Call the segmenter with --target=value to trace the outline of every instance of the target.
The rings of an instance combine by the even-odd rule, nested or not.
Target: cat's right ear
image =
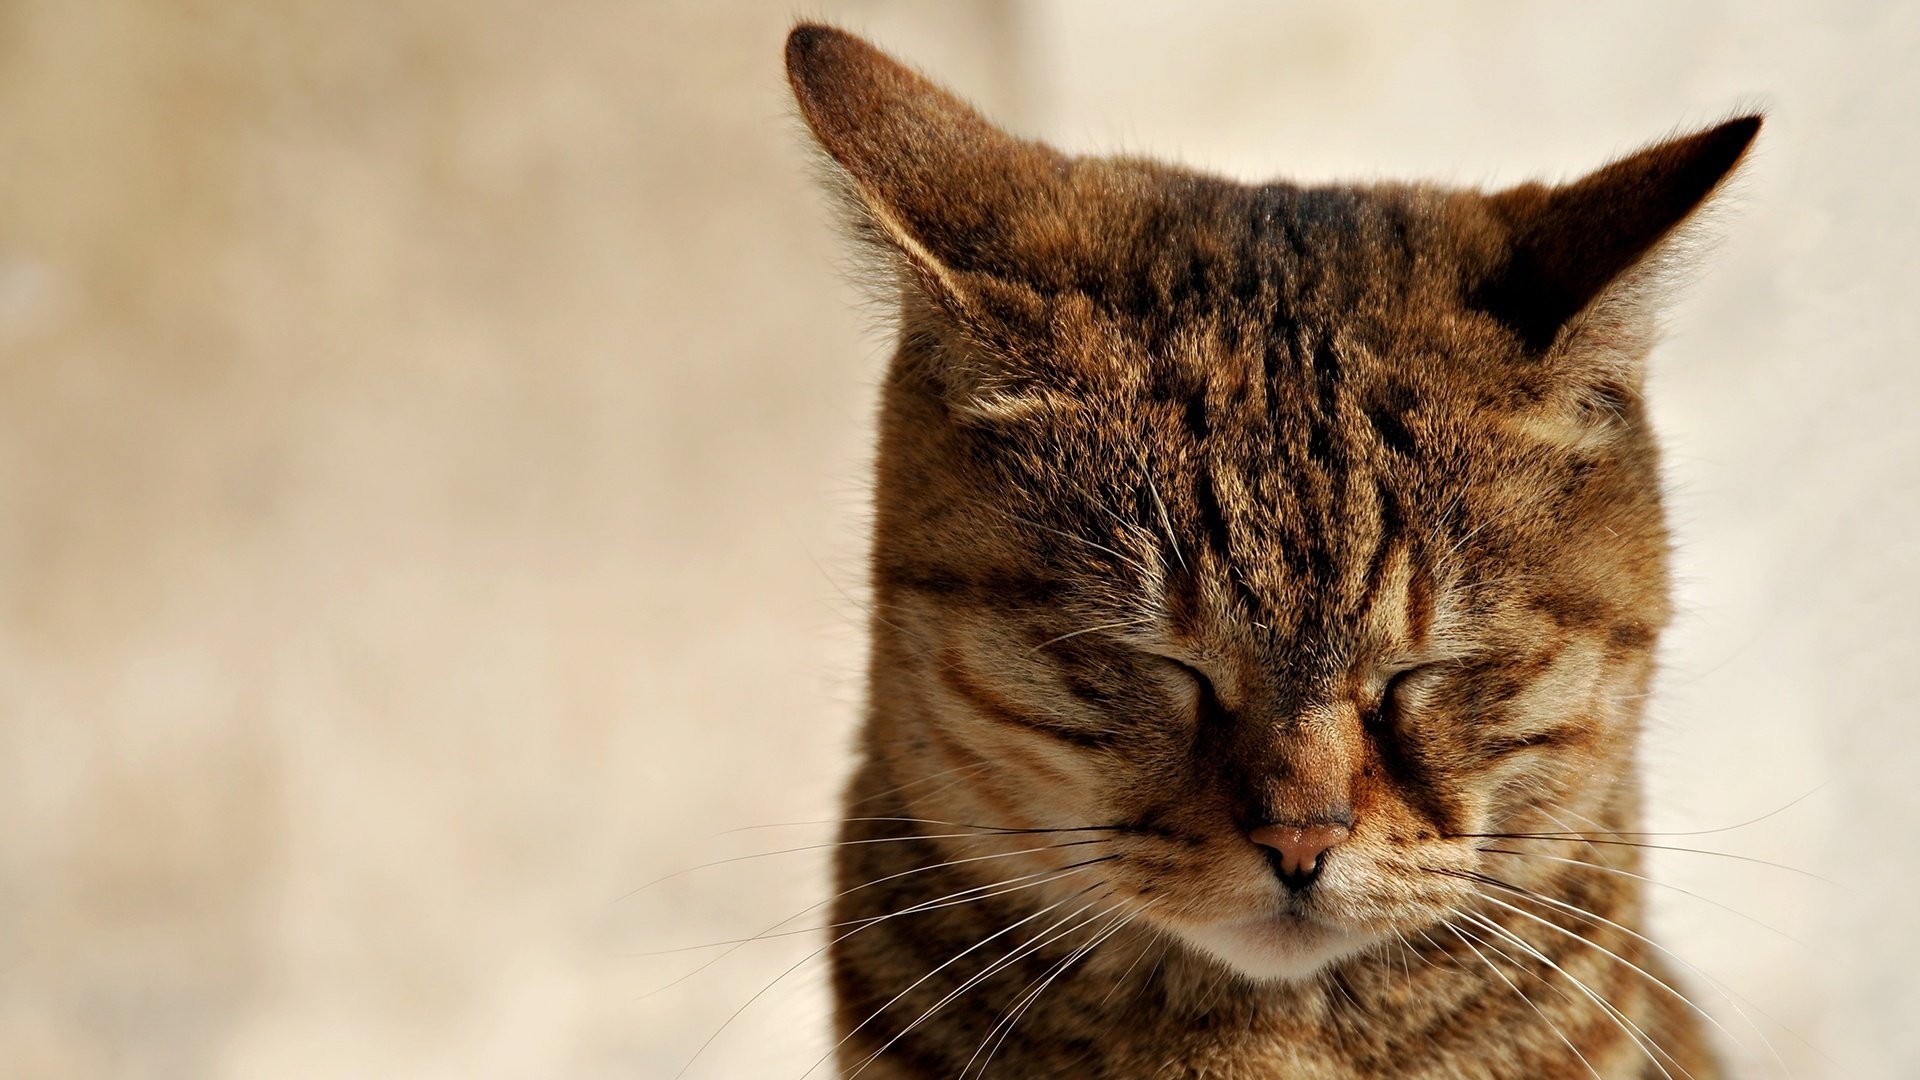
[[[1064,157],[1040,144],[1014,138],[990,124],[964,102],[853,35],[824,25],[801,23],[790,32],[785,52],[788,76],[804,120],[833,165],[833,180],[848,204],[857,234],[873,243],[929,301],[959,317],[977,316],[993,303],[996,282],[1014,279],[1023,222],[1032,223],[1031,211],[1054,203]]]

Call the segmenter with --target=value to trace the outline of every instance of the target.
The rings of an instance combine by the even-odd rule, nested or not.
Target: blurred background
[[[642,955],[752,934],[824,897],[824,824],[728,830],[831,818],[860,697],[862,536],[874,387],[887,354],[814,189],[780,69],[787,3],[4,1],[0,16],[0,1070],[5,1077],[670,1077],[717,1031],[687,1076],[796,1078],[828,1045],[815,934],[740,949]],[[1920,1076],[1915,654],[1920,486],[1913,169],[1920,164],[1920,10],[1913,5],[1768,1],[1586,5],[1041,2],[810,5],[930,71],[1014,129],[1074,148],[1147,151],[1246,178],[1428,177],[1476,184],[1573,175],[1661,134],[1759,104],[1771,120],[1653,366],[1652,401],[1667,440],[1683,595],[1647,748],[1654,830],[1722,830],[1674,842],[1793,866],[1830,880],[1709,854],[1662,854],[1657,925],[1674,949],[1739,993],[1737,1007],[1691,977],[1749,1074]],[[670,877],[703,862],[795,848]]]

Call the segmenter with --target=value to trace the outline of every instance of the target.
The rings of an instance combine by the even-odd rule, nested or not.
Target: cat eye
[[[1207,674],[1191,664],[1172,656],[1155,652],[1153,655],[1184,674],[1193,684],[1199,706],[1203,712],[1217,708],[1218,699],[1213,682]]]
[[[1399,719],[1406,692],[1412,682],[1436,670],[1438,665],[1424,664],[1399,670],[1388,678],[1367,718],[1370,724],[1385,726],[1391,725]]]

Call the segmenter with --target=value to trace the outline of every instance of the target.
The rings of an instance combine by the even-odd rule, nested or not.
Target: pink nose
[[[1317,872],[1321,855],[1350,836],[1350,828],[1336,822],[1306,826],[1274,824],[1255,828],[1248,834],[1252,841],[1277,853],[1277,869],[1285,879],[1310,879]]]

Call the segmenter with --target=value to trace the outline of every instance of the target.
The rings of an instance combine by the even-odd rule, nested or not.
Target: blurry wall
[[[779,64],[788,5],[606,2],[208,3],[9,0],[0,11],[0,1075],[11,1077],[669,1077],[744,1003],[689,1076],[795,1076],[827,1047],[817,960],[773,982],[820,943],[803,934],[740,950],[638,955],[751,934],[823,897],[823,824],[729,833],[735,827],[829,819],[859,698],[861,535],[873,386],[885,356],[808,179]],[[1759,103],[1772,115],[1708,266],[1654,361],[1653,400],[1668,441],[1684,590],[1649,747],[1654,829],[1723,830],[1676,842],[1799,866],[1832,882],[1711,855],[1662,855],[1658,923],[1674,949],[1742,994],[1740,1008],[1701,988],[1756,1076],[1782,1057],[1795,1075],[1916,1076],[1914,703],[1916,487],[1913,206],[1920,30],[1913,6],[1787,1],[1613,5],[981,3],[827,4],[824,13],[917,62],[1015,128],[1076,147],[1151,151],[1247,177],[1421,176],[1480,183],[1574,173],[1670,129]],[[696,863],[794,847],[652,883]]]

